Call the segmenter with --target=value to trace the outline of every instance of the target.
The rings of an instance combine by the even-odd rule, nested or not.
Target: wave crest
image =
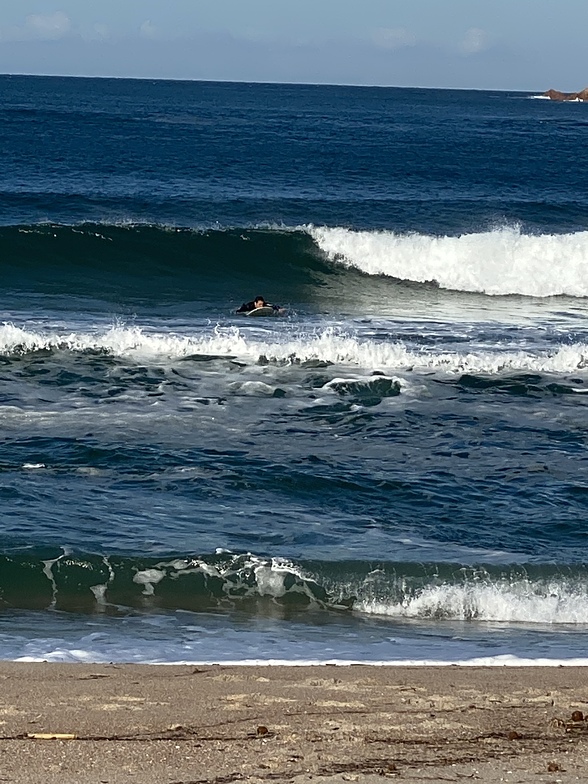
[[[517,294],[535,297],[565,295],[588,298],[588,232],[557,235],[526,235],[513,227],[455,237],[437,237],[418,234],[403,235],[388,231],[365,232],[342,228],[309,227],[309,232],[321,250],[332,261],[368,274],[421,283],[434,283],[445,289],[491,295]]]

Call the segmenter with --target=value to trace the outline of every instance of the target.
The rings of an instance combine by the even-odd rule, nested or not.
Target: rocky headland
[[[543,95],[548,98],[555,101],[588,101],[588,87],[579,92],[567,93],[552,89],[547,90]]]

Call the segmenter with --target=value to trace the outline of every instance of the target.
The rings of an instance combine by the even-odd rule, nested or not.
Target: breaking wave
[[[398,234],[389,231],[369,232],[338,228],[310,228],[310,234],[330,260],[370,275],[378,275],[422,283],[436,283],[440,288],[491,295],[519,294],[533,297],[564,296],[588,297],[588,232],[556,235],[524,235],[516,228],[502,228],[487,232],[452,237],[448,236],[437,237],[418,234]]]
[[[0,240],[7,263],[3,282],[6,290],[55,295],[77,295],[121,303],[169,303],[202,300],[219,303],[222,308],[242,300],[243,291],[267,289],[286,302],[332,303],[333,296],[343,304],[368,285],[373,300],[387,296],[394,281],[437,286],[443,289],[491,295],[557,296],[588,297],[588,232],[530,235],[513,226],[457,236],[433,236],[415,233],[402,234],[389,231],[357,231],[340,227],[302,226],[298,227],[270,226],[201,230],[155,225],[117,225],[85,224],[74,226],[43,224],[0,227]]]
[[[44,556],[0,554],[0,605],[19,608],[94,613],[156,608],[215,611],[237,607],[257,615],[269,604],[296,612],[314,608],[332,612],[351,612],[386,617],[391,620],[426,619],[433,621],[474,621],[537,624],[588,625],[588,574],[583,566],[565,568],[542,565],[491,567],[464,567],[457,564],[431,564],[309,561],[297,563],[287,559],[219,551],[216,555],[172,557],[165,559],[66,553]]]
[[[410,349],[401,341],[376,339],[358,336],[330,327],[300,334],[283,331],[261,339],[236,326],[215,326],[205,334],[185,335],[169,332],[152,332],[135,326],[113,325],[101,331],[60,333],[53,331],[24,329],[8,322],[0,327],[0,357],[20,357],[41,352],[103,353],[131,361],[240,359],[252,364],[331,364],[376,371],[434,371],[451,374],[483,373],[494,374],[525,372],[561,374],[588,370],[588,344],[581,343],[558,345],[546,350],[479,349],[465,352],[424,349]]]

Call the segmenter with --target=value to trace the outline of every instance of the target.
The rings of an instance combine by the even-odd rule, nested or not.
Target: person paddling
[[[254,310],[265,307],[270,307],[275,311],[279,311],[281,310],[280,306],[271,304],[267,302],[263,296],[256,296],[252,301],[242,304],[240,308],[237,309],[236,313],[247,313]]]

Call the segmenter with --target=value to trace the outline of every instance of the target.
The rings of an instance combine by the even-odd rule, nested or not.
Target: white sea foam
[[[407,667],[455,666],[472,667],[560,667],[564,666],[583,667],[588,666],[588,658],[552,658],[525,658],[509,654],[501,655],[449,660],[450,659],[392,659],[380,660],[329,658],[327,659],[315,658],[291,660],[287,659],[260,658],[254,659],[234,659],[226,660],[217,658],[201,661],[188,660],[177,662],[177,664],[211,666],[219,663],[225,666],[272,666],[287,667],[332,666],[349,666],[358,665],[379,667],[384,666]],[[16,661],[44,661],[40,658],[21,658]],[[52,661],[78,661],[74,658],[68,659],[56,659]],[[160,661],[147,663],[160,664]]]
[[[419,234],[398,234],[388,231],[355,231],[343,228],[308,227],[308,231],[329,259],[348,267],[354,267],[369,275],[380,275],[417,282],[436,282],[441,288],[494,295],[519,294],[536,297],[563,295],[588,298],[588,232],[554,235],[526,235],[513,227],[455,237],[437,237]]]
[[[51,349],[77,352],[86,350],[101,351],[133,361],[156,361],[184,359],[193,354],[237,357],[251,364],[261,360],[287,364],[301,363],[316,360],[363,370],[388,372],[417,371],[436,371],[449,374],[475,373],[498,374],[513,372],[528,372],[561,374],[588,371],[588,344],[581,343],[560,345],[544,351],[482,349],[464,352],[425,350],[410,350],[403,342],[377,340],[349,334],[331,328],[300,335],[271,335],[262,339],[240,331],[238,327],[216,328],[205,334],[188,336],[171,333],[149,333],[137,327],[114,326],[100,333],[73,333],[65,334],[27,330],[5,323],[0,329],[0,354],[25,353],[43,349]]]
[[[143,594],[147,596],[152,596],[155,591],[155,587],[160,581],[164,579],[166,573],[161,570],[152,568],[138,571],[134,576],[133,580],[136,584],[143,585]]]
[[[354,609],[363,613],[394,618],[419,619],[473,620],[491,622],[516,623],[551,625],[557,624],[578,625],[588,624],[588,595],[586,590],[554,581],[547,584],[535,584],[525,580],[513,583],[498,583],[431,586],[398,602],[366,599],[355,604]]]
[[[120,325],[114,325],[103,331],[61,333],[50,330],[32,330],[20,328],[11,323],[4,323],[0,328],[0,353],[4,354],[16,352],[23,353],[41,350],[56,349],[73,351],[102,350],[117,356],[131,355],[142,356],[184,356],[195,351],[197,344],[190,338],[172,333],[162,333],[148,334],[139,328]]]
[[[114,661],[140,663],[150,665],[179,665],[206,666],[221,665],[227,667],[241,666],[296,667],[325,666],[355,666],[359,665],[378,667],[386,666],[403,667],[447,667],[451,666],[476,667],[588,667],[588,658],[525,658],[509,654],[461,659],[393,659],[379,660],[331,658],[311,658],[301,659],[261,658],[225,659],[222,654],[211,658],[180,658],[166,661],[158,657],[137,657],[123,648],[118,658],[110,651],[106,654],[89,650],[70,650],[64,647],[56,649],[47,647],[47,652],[14,657],[14,661],[26,663],[42,662],[81,663],[110,663]]]

